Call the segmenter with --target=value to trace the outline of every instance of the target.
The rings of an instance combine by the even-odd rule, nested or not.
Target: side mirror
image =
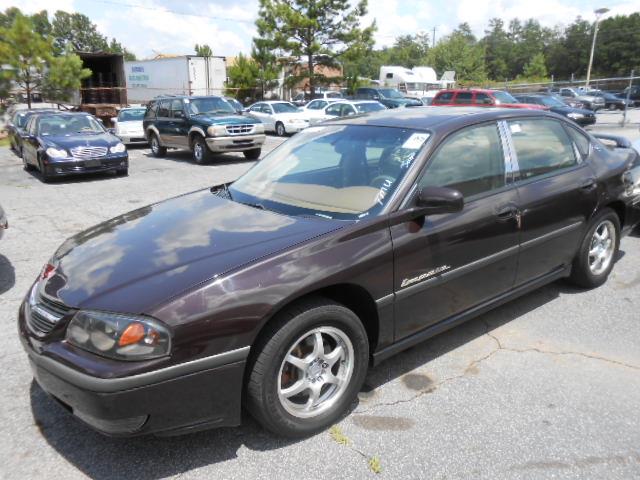
[[[416,209],[423,215],[431,215],[449,213],[455,213],[461,211],[464,205],[464,199],[462,193],[454,189],[442,187],[423,187],[418,193],[416,201]]]
[[[373,95],[372,98],[374,100],[379,100],[380,98],[380,96],[378,95]]]
[[[185,115],[183,111],[174,111],[173,114],[174,118],[179,119],[184,119],[185,117]]]
[[[113,123],[111,124],[116,124],[117,122],[117,117],[113,117],[109,120]]]
[[[116,128],[107,128],[107,132],[113,135],[117,134],[116,133]]]

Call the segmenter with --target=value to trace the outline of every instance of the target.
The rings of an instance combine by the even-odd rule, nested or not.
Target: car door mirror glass
[[[451,213],[455,213],[461,211],[464,205],[464,199],[461,192],[452,188],[427,186],[420,189],[416,198],[415,205],[422,215],[429,215]]]

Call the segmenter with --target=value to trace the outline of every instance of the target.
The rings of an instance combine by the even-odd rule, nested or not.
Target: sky
[[[86,14],[97,26],[100,32],[110,38],[114,37],[139,58],[149,58],[159,54],[193,54],[195,43],[211,45],[214,55],[230,56],[250,52],[251,40],[256,33],[254,22],[257,16],[258,0],[58,0],[0,0],[0,10],[14,5],[29,13],[47,9],[50,15],[57,9]],[[490,18],[499,17],[507,22],[516,17],[521,19],[536,18],[544,27],[570,23],[579,15],[592,21],[595,17],[592,11],[604,7],[611,9],[607,16],[640,12],[640,3],[636,0],[480,0],[369,0],[369,12],[362,23],[367,26],[375,19],[377,23],[376,46],[392,45],[397,35],[427,32],[431,37],[435,26],[437,39],[449,33],[461,22],[468,22],[477,36],[482,36]]]

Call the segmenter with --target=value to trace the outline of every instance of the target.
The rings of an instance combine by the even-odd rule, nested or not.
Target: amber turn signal
[[[124,346],[134,344],[140,342],[145,336],[145,328],[143,324],[135,322],[137,323],[131,323],[124,331],[120,337],[118,342],[119,346]]]

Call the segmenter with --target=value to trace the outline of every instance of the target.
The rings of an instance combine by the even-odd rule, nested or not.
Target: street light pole
[[[596,41],[598,30],[598,26],[601,16],[610,10],[607,8],[600,8],[595,10],[596,18],[594,27],[594,31],[591,48],[585,88],[587,89],[589,88],[591,72],[593,60]]]

